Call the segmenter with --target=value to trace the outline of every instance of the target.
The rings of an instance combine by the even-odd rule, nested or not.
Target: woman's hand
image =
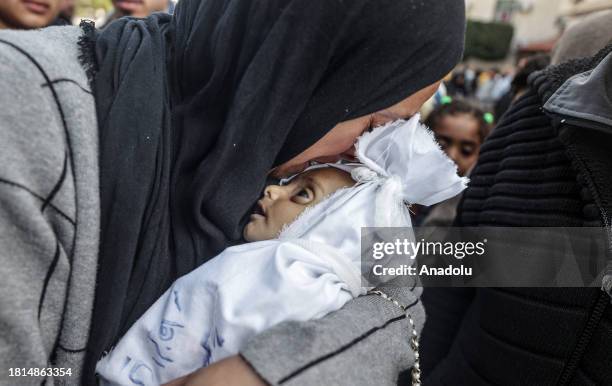
[[[195,372],[186,377],[181,378],[166,384],[165,386],[265,386],[267,385],[240,356],[234,355]]]

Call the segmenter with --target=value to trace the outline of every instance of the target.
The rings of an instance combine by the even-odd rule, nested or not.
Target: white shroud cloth
[[[357,183],[355,187],[339,190],[320,203],[305,211],[274,240],[244,244],[230,248],[189,274],[180,278],[130,329],[113,350],[97,363],[96,370],[107,383],[126,385],[158,385],[188,374],[211,363],[238,352],[248,339],[271,326],[287,320],[302,321],[318,318],[342,307],[347,301],[366,292],[366,288],[361,287],[360,262],[361,227],[411,227],[411,222],[405,203],[431,205],[457,195],[465,188],[466,180],[457,176],[456,167],[439,148],[430,132],[419,123],[418,115],[407,121],[396,121],[363,136],[357,141],[357,154],[360,164],[346,165],[329,165],[350,171]]]
[[[185,375],[220,359],[237,353],[246,340],[269,327],[285,320],[307,320],[320,317],[339,308],[353,296],[347,285],[335,272],[329,261],[295,243],[272,240],[231,247],[207,263],[177,281],[130,329],[115,348],[97,364],[97,372],[109,382],[125,385],[157,385]],[[359,276],[357,276],[357,289],[359,289]]]

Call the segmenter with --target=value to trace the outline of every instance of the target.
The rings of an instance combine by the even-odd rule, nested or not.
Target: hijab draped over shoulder
[[[112,23],[99,33],[86,24],[81,46],[83,63],[90,69],[97,107],[99,131],[102,226],[96,296],[84,382],[89,385],[96,362],[177,277],[191,271],[240,238],[243,221],[264,186],[267,172],[273,167],[292,158],[317,141],[337,123],[384,109],[442,78],[454,67],[462,55],[465,17],[463,0],[264,0],[180,0],[174,16],[156,14],[145,19],[122,18]]]

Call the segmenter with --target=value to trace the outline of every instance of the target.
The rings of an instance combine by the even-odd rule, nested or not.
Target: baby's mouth
[[[261,200],[259,200],[256,205],[251,216],[260,217],[266,218],[265,208],[262,204]]]

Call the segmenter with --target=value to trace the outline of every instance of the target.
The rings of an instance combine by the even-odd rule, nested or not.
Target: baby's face
[[[332,167],[317,169],[303,173],[293,179],[286,186],[271,185],[266,187],[263,196],[258,202],[258,209],[250,216],[250,221],[244,229],[243,235],[246,240],[252,242],[273,239],[277,237],[285,225],[292,222],[307,208],[320,202],[328,196],[341,188],[353,186],[354,182],[348,173]]]

